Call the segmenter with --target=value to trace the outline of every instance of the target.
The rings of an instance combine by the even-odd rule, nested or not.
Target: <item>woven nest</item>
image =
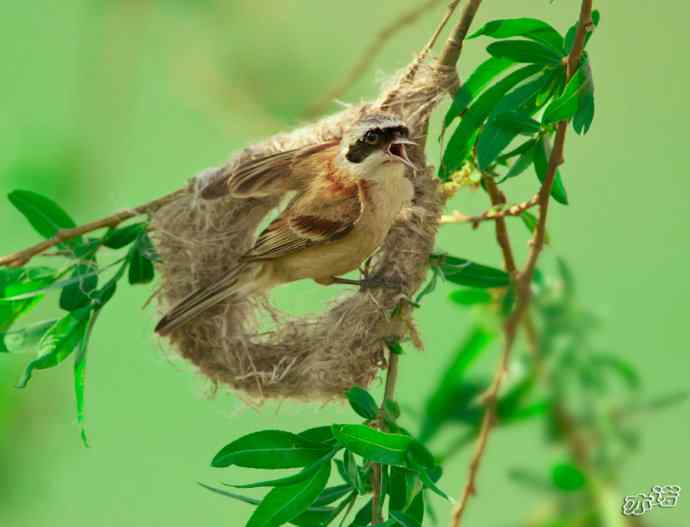
[[[397,114],[406,122],[419,146],[409,154],[419,169],[408,175],[414,183],[415,193],[412,206],[392,228],[383,245],[370,262],[370,275],[401,284],[400,289],[370,289],[357,292],[336,302],[320,315],[300,318],[280,313],[264,297],[217,305],[200,317],[173,332],[168,338],[175,349],[213,383],[225,385],[260,400],[268,398],[294,398],[304,400],[326,400],[341,396],[352,385],[368,386],[385,364],[385,342],[387,338],[399,339],[415,335],[408,301],[424,280],[429,255],[433,249],[442,199],[423,153],[429,114],[449,84],[449,75],[436,67],[414,63],[374,102],[350,107],[342,112],[295,131],[277,135],[242,151],[230,161],[231,165],[246,159],[339,137],[352,122],[373,110]],[[275,197],[243,199],[229,197],[213,200],[202,200],[198,194],[214,177],[202,174],[190,182],[188,194],[153,214],[154,242],[161,257],[160,270],[162,281],[160,309],[164,311],[192,291],[214,283],[236,264],[239,257],[253,245],[259,225],[282,201]],[[267,316],[273,321],[269,330],[264,327]]]

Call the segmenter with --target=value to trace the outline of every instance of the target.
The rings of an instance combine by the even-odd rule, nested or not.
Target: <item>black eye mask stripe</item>
[[[356,142],[350,146],[346,155],[347,160],[353,163],[359,163],[365,160],[373,152],[384,148],[397,137],[407,137],[409,132],[405,126],[396,126],[383,129],[379,128],[373,128],[369,130],[379,133],[382,139],[378,143],[374,144],[368,143],[361,138]]]

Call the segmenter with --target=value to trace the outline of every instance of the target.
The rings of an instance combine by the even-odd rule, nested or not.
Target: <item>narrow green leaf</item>
[[[247,523],[247,527],[278,527],[287,523],[308,510],[310,505],[314,502],[325,488],[331,473],[331,463],[321,464],[319,470],[307,480],[295,485],[275,488],[269,492],[256,509]]]
[[[120,249],[132,243],[138,239],[140,235],[146,231],[147,225],[146,223],[141,222],[122,227],[109,229],[103,238],[103,245],[112,249]]]
[[[0,332],[0,353],[20,353],[30,351],[34,346],[38,345],[40,341],[48,330],[57,323],[57,320],[51,320],[42,322],[21,329],[5,332]]]
[[[594,91],[594,84],[590,65],[588,62],[585,66],[588,79],[581,93],[577,112],[573,117],[573,127],[576,133],[582,135],[586,134],[589,130],[593,121],[595,112]]]
[[[10,329],[12,325],[17,319],[26,314],[42,299],[43,295],[38,292],[56,280],[56,273],[53,269],[41,267],[33,268],[6,268],[0,269],[0,332],[4,332]]]
[[[547,478],[540,473],[528,469],[516,468],[510,468],[507,475],[510,479],[522,486],[527,486],[533,489],[543,491],[552,491],[552,484]]]
[[[594,353],[590,359],[592,365],[598,368],[606,368],[617,374],[626,384],[629,389],[634,390],[640,390],[642,383],[641,378],[635,366],[624,358],[611,353]]]
[[[82,441],[85,447],[89,446],[85,425],[84,395],[86,368],[86,360],[89,342],[92,334],[93,328],[100,312],[101,307],[93,311],[90,316],[86,330],[79,345],[74,358],[74,367],[73,374],[74,380],[75,400],[77,416],[77,421],[80,427],[80,433]]]
[[[414,439],[406,435],[381,432],[364,425],[333,425],[334,435],[343,446],[354,453],[368,460],[389,465],[405,466],[407,451]]]
[[[18,384],[20,388],[25,387],[31,378],[34,369],[46,369],[56,366],[71,354],[82,339],[87,329],[91,307],[86,307],[72,312],[61,319],[45,333],[39,344],[38,357],[30,362]]]
[[[520,156],[526,152],[529,152],[533,147],[536,142],[536,139],[531,139],[526,141],[515,148],[503,154],[497,159],[497,163],[503,165],[507,164],[508,160],[514,157]]]
[[[322,507],[331,504],[352,491],[353,487],[347,484],[326,488],[314,503],[314,507]]]
[[[551,48],[539,42],[523,40],[505,40],[490,44],[486,49],[493,57],[508,59],[518,63],[529,63],[554,66],[561,63],[563,56]]]
[[[436,485],[436,481],[432,478],[430,474],[430,470],[424,467],[415,467],[425,487],[429,489],[436,494],[446,500],[452,503],[456,501],[451,498],[441,489]]]
[[[501,183],[509,179],[516,177],[520,175],[528,169],[533,163],[533,151],[531,150],[520,155],[520,156],[513,164],[500,182]]]
[[[520,216],[523,223],[530,233],[534,233],[534,229],[535,230],[538,223],[538,219],[534,214],[529,211],[523,211]],[[547,245],[551,243],[550,236],[547,230],[545,234],[545,238],[544,240]]]
[[[61,229],[67,229],[76,227],[74,220],[56,203],[52,200],[39,194],[30,191],[16,190],[7,195],[9,200],[25,217],[36,231],[45,238],[51,238]],[[75,247],[82,244],[83,241],[81,237],[77,237],[59,244],[60,247],[70,246]]]
[[[378,407],[375,400],[368,391],[358,386],[354,386],[345,393],[353,410],[364,419],[371,420],[376,418],[378,414]]]
[[[458,289],[452,292],[448,297],[456,304],[464,306],[488,304],[492,302],[492,296],[486,289],[468,288],[464,288],[462,289]]]
[[[95,258],[88,263],[81,263],[76,265],[72,274],[72,278],[76,280],[63,288],[60,297],[59,304],[62,309],[68,311],[72,311],[87,306],[91,301],[91,295],[98,286],[98,276],[96,272],[97,268]]]
[[[447,255],[441,255],[436,261],[445,279],[455,284],[478,288],[487,288],[506,287],[510,282],[510,277],[505,271],[495,268],[477,264],[468,260]]]
[[[451,174],[460,168],[471,153],[481,125],[491,113],[500,99],[515,86],[524,80],[541,71],[542,67],[533,65],[521,68],[499,81],[481,95],[466,112],[450,139],[444,153],[439,175],[442,180],[448,180]]]
[[[498,115],[487,122],[479,137],[477,144],[477,162],[480,169],[485,171],[497,159],[500,154],[517,136],[521,134],[530,136],[536,133],[540,130],[540,124],[533,120],[528,113],[520,111],[510,111]]]
[[[197,482],[200,486],[210,491],[224,496],[229,497],[238,501],[252,505],[259,505],[261,502],[261,500],[249,497],[222,489],[210,486],[200,482]]]
[[[367,527],[370,525],[372,518],[372,502],[370,499],[358,512],[353,521],[350,525],[350,527]]]
[[[420,523],[416,519],[409,515],[403,512],[396,510],[391,510],[390,515],[398,524],[404,527],[422,527]]]
[[[530,18],[516,18],[510,19],[495,20],[487,23],[467,38],[472,39],[483,35],[498,39],[502,39],[514,37],[522,37],[549,45],[551,47],[558,52],[564,55],[564,42],[563,38],[557,30],[545,22],[541,20]]]
[[[570,463],[561,463],[555,465],[552,469],[551,475],[553,484],[560,490],[566,492],[573,492],[582,489],[586,483],[586,478],[583,472],[576,466]]]
[[[539,181],[543,183],[546,177],[548,169],[548,159],[551,154],[551,150],[545,139],[540,143],[536,144],[533,150],[533,162]],[[551,195],[557,202],[566,205],[568,204],[568,199],[566,191],[561,178],[560,170],[557,169],[553,183]]]
[[[243,489],[265,487],[280,487],[292,485],[303,482],[308,479],[319,470],[324,463],[330,463],[332,458],[339,450],[335,449],[329,453],[310,465],[306,466],[304,469],[297,473],[287,477],[261,481],[255,483],[238,485],[224,483],[225,486],[233,488]]]
[[[424,417],[422,421],[419,437],[420,441],[427,442],[433,437],[451,412],[457,407],[460,400],[458,396],[462,386],[466,385],[466,373],[470,367],[495,338],[495,334],[480,326],[475,326],[464,340],[456,349],[453,357],[449,364],[442,370],[444,374],[426,403]]]
[[[439,273],[438,269],[432,267],[431,271],[432,275],[426,285],[422,290],[417,296],[415,300],[416,303],[419,304],[423,298],[434,292],[438,283]]]
[[[588,65],[586,61],[583,62],[576,72],[568,82],[563,93],[549,104],[544,112],[542,119],[542,123],[547,124],[569,120],[578,112],[582,96],[591,90],[591,82],[588,75]]]
[[[217,453],[212,461],[211,466],[219,468],[233,465],[251,468],[279,469],[286,468],[296,468],[308,465],[318,460],[331,451],[330,447],[318,445],[299,436],[285,431],[275,430],[266,430],[246,435],[227,445]]]
[[[142,233],[129,251],[128,257],[129,263],[129,283],[133,285],[150,283],[155,278],[155,269],[150,254],[147,253],[150,245],[150,241],[145,233]]]
[[[456,118],[462,115],[467,109],[470,104],[492,80],[513,65],[513,61],[502,58],[491,57],[475,69],[470,76],[457,92],[449,109],[445,116],[443,128],[447,128],[452,122]]]
[[[302,438],[308,441],[332,446],[336,441],[335,437],[334,437],[330,426],[320,426],[322,427],[317,427],[306,430],[298,434]]]
[[[330,512],[324,512],[311,510],[313,507],[290,521],[291,524],[300,527],[325,527],[335,520],[340,515],[343,510],[351,508],[357,498],[357,492],[350,492],[348,497],[343,500]],[[345,517],[341,522],[344,521]]]

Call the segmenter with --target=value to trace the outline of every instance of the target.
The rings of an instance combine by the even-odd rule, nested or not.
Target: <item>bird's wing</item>
[[[335,198],[323,192],[306,197],[299,197],[275,220],[262,232],[253,248],[243,257],[243,261],[252,261],[273,259],[302,250],[308,247],[327,243],[340,239],[351,231],[360,219],[363,211],[365,202],[363,189],[360,182],[349,187]]]
[[[232,167],[220,169],[218,175],[214,177],[212,182],[201,191],[202,198],[209,199],[220,197],[228,194],[241,198],[258,197],[304,189],[313,171],[311,167],[316,167],[322,163],[320,157],[328,149],[338,147],[338,140],[331,141],[279,152],[248,160]]]

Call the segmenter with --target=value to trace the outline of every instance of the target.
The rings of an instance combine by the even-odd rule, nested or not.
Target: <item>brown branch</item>
[[[137,207],[116,213],[110,216],[73,228],[60,230],[51,238],[28,248],[0,258],[0,266],[11,267],[21,266],[29,262],[32,258],[65,241],[106,227],[114,227],[127,220],[137,216],[155,211],[165,205],[174,201],[187,192],[186,188],[182,189]]]
[[[479,467],[492,429],[496,418],[497,398],[506,371],[518,328],[524,317],[531,299],[530,285],[535,267],[544,245],[548,210],[550,195],[558,166],[563,163],[563,153],[568,121],[563,121],[558,125],[553,149],[550,156],[547,173],[538,195],[539,217],[532,240],[527,262],[524,269],[516,275],[515,283],[517,296],[516,304],[512,313],[504,324],[504,340],[502,357],[492,384],[486,397],[487,405],[475,450],[469,466],[468,479],[459,502],[453,511],[451,527],[459,527],[470,496],[476,492],[476,480]],[[592,0],[582,0],[579,19],[573,48],[568,57],[566,72],[566,79],[570,79],[579,63],[584,46],[586,34],[593,29],[591,14],[592,8]]]
[[[476,216],[469,216],[457,211],[453,211],[449,214],[442,216],[439,221],[440,225],[471,223],[473,228],[477,228],[480,223],[487,221],[495,221],[502,220],[507,217],[519,216],[524,212],[538,205],[538,195],[535,195],[529,200],[506,207],[502,204],[495,206]]]
[[[367,70],[375,57],[379,54],[388,41],[397,33],[405,27],[414,24],[427,11],[435,6],[441,0],[427,0],[422,4],[404,12],[395,20],[390,23],[381,30],[372,42],[361,55],[359,59],[344,79],[327,93],[324,97],[308,108],[305,112],[305,117],[312,117],[322,114],[332,102],[346,93]]]
[[[453,30],[438,60],[439,64],[446,67],[455,69],[462,51],[463,43],[481,3],[481,0],[470,0],[464,10],[460,20]],[[448,90],[453,97],[460,85],[459,77],[456,75],[454,81]]]

